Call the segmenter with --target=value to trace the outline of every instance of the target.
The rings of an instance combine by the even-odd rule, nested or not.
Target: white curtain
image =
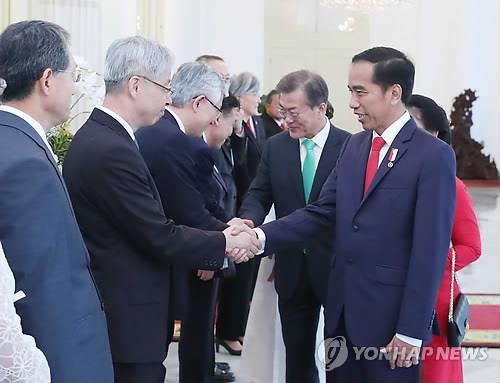
[[[137,0],[137,34],[157,41],[163,44],[165,39],[164,30],[165,19],[164,15],[165,9],[165,0]]]

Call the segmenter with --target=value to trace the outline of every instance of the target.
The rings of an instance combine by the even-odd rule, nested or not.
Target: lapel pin
[[[390,168],[392,168],[394,166],[394,162],[396,158],[398,151],[398,149],[396,148],[392,148],[389,157],[389,162],[387,166]]]

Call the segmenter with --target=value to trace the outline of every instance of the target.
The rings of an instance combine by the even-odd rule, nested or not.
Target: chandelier
[[[320,5],[327,8],[340,7],[347,9],[356,11],[360,11],[381,10],[387,7],[390,7],[400,5],[404,3],[408,4],[412,0],[320,0]]]

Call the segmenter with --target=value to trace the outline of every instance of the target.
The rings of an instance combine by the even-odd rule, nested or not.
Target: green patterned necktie
[[[302,172],[303,180],[304,194],[306,203],[308,202],[312,187],[316,169],[315,156],[314,147],[315,149],[315,144],[312,140],[308,139],[304,139],[302,143],[306,149],[306,155],[304,160]]]

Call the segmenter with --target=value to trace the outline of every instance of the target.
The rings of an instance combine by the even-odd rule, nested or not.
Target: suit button
[[[355,224],[352,226],[354,232],[360,231],[359,230],[359,225]]]
[[[354,258],[352,257],[348,257],[347,261],[349,264],[353,264],[354,262]]]

